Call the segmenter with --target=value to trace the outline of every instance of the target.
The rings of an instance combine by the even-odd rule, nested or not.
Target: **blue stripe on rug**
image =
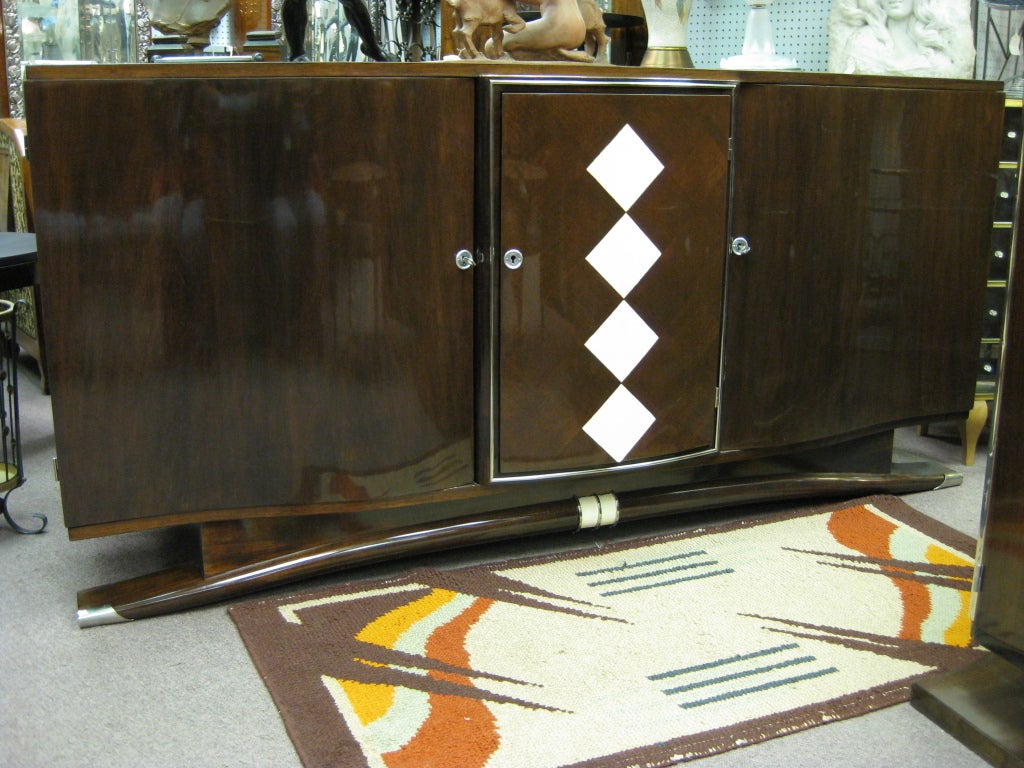
[[[644,560],[591,570],[577,572],[576,575],[580,577],[586,577],[596,575],[603,573],[608,573],[653,565],[658,565],[664,563],[708,554],[706,550],[701,549],[679,554],[658,558]]]
[[[821,677],[838,671],[834,666],[802,675],[769,682],[758,686],[726,692],[713,697],[687,702],[680,703],[678,707],[689,709],[707,705],[742,696]]]
[[[757,651],[728,657],[700,664],[655,674],[647,677],[651,680],[655,681],[699,671],[703,671],[721,666],[771,655],[782,651],[795,649],[800,646],[796,643],[788,643]]]
[[[726,568],[719,570],[651,584],[639,585],[618,590],[613,590],[600,593],[604,597],[631,593],[668,586],[685,582],[703,579],[721,575],[729,574],[735,572],[730,568]]]

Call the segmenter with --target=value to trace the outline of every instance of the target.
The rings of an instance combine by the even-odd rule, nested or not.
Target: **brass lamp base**
[[[687,47],[648,47],[641,64],[644,67],[675,68],[695,68]]]

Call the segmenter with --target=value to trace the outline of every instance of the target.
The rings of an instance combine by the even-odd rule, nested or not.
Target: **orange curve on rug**
[[[478,699],[430,692],[428,696],[428,713],[412,738],[399,748],[380,755],[388,768],[424,768],[428,766],[457,766],[461,768],[481,768],[497,749],[499,740],[495,718],[485,704]],[[449,590],[434,588],[430,593],[377,617],[356,634],[356,639],[390,649],[396,648],[404,636],[417,625],[448,605],[460,595]],[[470,630],[494,601],[477,597],[458,613],[437,626],[428,636],[422,650],[425,657],[453,666],[469,669],[471,662],[465,643]],[[393,685],[363,683],[349,680],[339,680],[362,724],[367,725],[387,715],[395,701],[396,689]],[[430,670],[428,677],[468,686],[474,685],[468,676]]]
[[[458,696],[430,693],[429,715],[414,737],[400,750],[383,756],[389,768],[423,768],[427,766],[469,768],[481,768],[498,748],[499,740],[495,717],[482,701]],[[456,618],[437,628],[431,635],[427,643],[426,652],[428,657],[445,663],[468,668],[470,661],[465,645],[466,637],[479,618],[492,604],[492,600],[478,598]],[[461,675],[432,671],[429,676],[467,685],[472,684],[469,678]]]
[[[829,517],[828,530],[838,543],[877,561],[881,570],[886,573],[900,593],[903,612],[899,639],[923,640],[923,628],[932,611],[932,597],[927,585],[913,578],[913,572],[885,563],[895,559],[890,543],[897,528],[896,524],[876,514],[864,505],[838,510]],[[969,583],[966,590],[960,590],[960,608],[945,631],[946,641],[963,647],[970,644],[969,607]],[[966,565],[967,562],[938,547],[929,546],[925,560],[930,564],[947,564]]]

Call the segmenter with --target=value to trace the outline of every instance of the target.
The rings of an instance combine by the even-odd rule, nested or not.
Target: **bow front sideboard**
[[[51,335],[49,370],[64,518],[72,540],[178,527],[185,545],[174,568],[79,592],[79,620],[83,626],[147,617],[346,567],[433,550],[756,501],[925,490],[950,482],[945,473],[893,464],[894,428],[966,415],[972,403],[1004,103],[999,83],[804,74],[484,63],[310,64],[208,63],[29,68],[25,79],[43,310]]]

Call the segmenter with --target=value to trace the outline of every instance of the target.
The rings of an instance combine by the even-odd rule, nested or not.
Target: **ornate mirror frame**
[[[17,0],[0,0],[2,6],[5,67],[10,113],[12,117],[24,117],[24,96],[22,76],[24,63],[23,56],[24,49],[20,15]],[[132,0],[133,13],[134,57],[135,62],[146,60],[146,51],[150,41],[150,11],[143,0]]]
[[[366,0],[374,25],[387,49],[403,60],[439,58],[440,48],[435,16],[438,0],[426,0],[422,4],[423,18],[406,18],[402,13],[403,4],[397,0]],[[18,9],[18,0],[0,0],[2,9],[4,53],[9,117],[24,118],[23,68],[25,63],[21,16]],[[145,0],[128,0],[132,8],[132,30],[134,37],[134,58],[129,54],[129,63],[146,62],[151,39],[151,14]],[[410,22],[424,30],[422,40],[402,41],[399,30],[402,24]],[[270,0],[270,22],[273,29],[282,28],[281,9],[282,0]]]

